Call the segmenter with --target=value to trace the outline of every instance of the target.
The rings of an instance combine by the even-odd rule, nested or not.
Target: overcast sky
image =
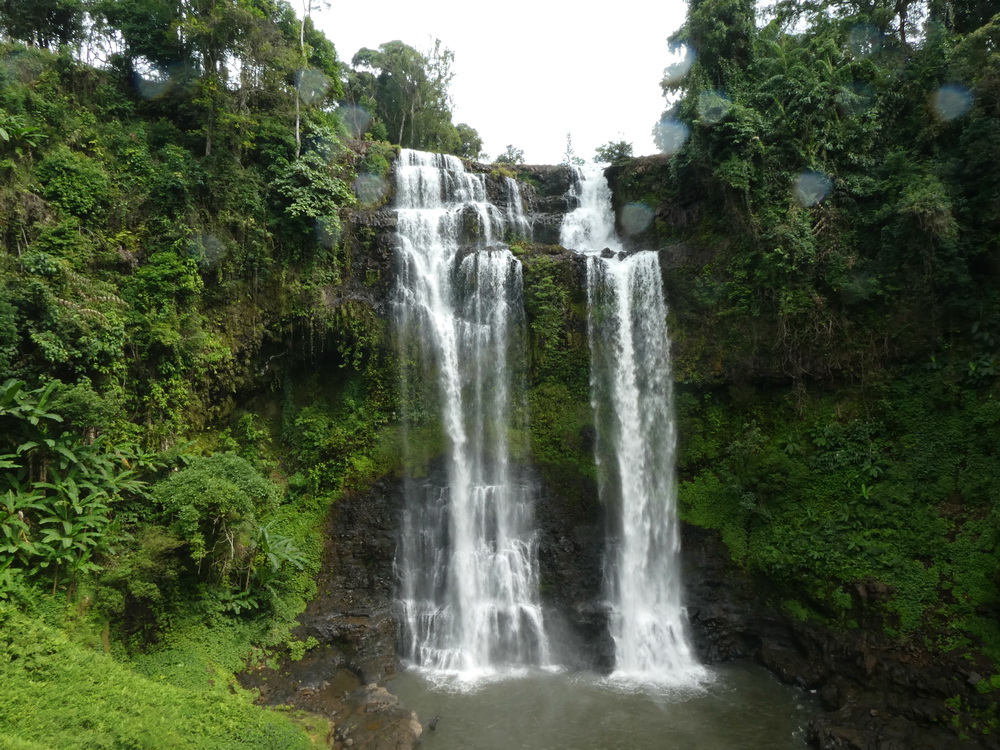
[[[666,38],[683,23],[686,6],[682,0],[619,0],[610,3],[556,2],[549,0],[507,0],[493,5],[466,0],[387,0],[345,3],[335,0],[328,9],[313,12],[316,23],[335,44],[339,57],[347,63],[359,49],[398,39],[422,51],[429,50],[435,37],[455,53],[451,90],[455,123],[465,122],[477,129],[491,159],[511,144],[524,151],[527,163],[559,163],[566,152],[566,134],[571,133],[575,154],[591,162],[597,145],[623,139],[633,144],[636,155],[655,153],[651,132],[664,108],[659,82],[670,57]]]

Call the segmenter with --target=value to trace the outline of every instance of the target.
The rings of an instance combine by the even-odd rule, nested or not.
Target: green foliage
[[[370,134],[404,147],[456,154],[474,159],[481,151],[481,142],[475,130],[466,124],[454,125],[452,121],[451,104],[448,90],[453,74],[450,68],[455,56],[436,39],[431,50],[423,52],[396,40],[380,45],[376,50],[365,48],[358,51],[352,59],[353,70],[348,79],[349,95],[353,104],[370,110],[380,131],[376,135],[374,126]]]
[[[380,404],[376,393],[370,391],[364,379],[355,373],[349,376],[335,394],[323,394],[315,383],[301,382],[308,387],[311,396],[305,406],[296,406],[293,394],[288,393],[282,434],[290,452],[289,461],[298,472],[289,479],[291,489],[313,493],[332,490],[338,491],[363,488],[398,465],[400,457],[396,452],[386,456],[385,446],[393,443],[388,434],[383,442],[378,432],[387,428],[388,416],[385,409],[391,404]]]
[[[580,166],[584,164],[585,160],[577,155],[573,146],[571,133],[567,133],[566,138],[566,145],[563,158],[560,163],[564,165],[575,166]]]
[[[107,175],[98,163],[84,155],[70,150],[64,145],[50,152],[37,166],[36,173],[42,185],[42,195],[68,213],[79,218],[88,218],[97,212],[107,200],[110,184]]]
[[[494,159],[494,163],[501,164],[524,164],[524,154],[523,150],[517,148],[512,145],[508,144],[503,152]]]
[[[682,440],[679,458],[681,514],[689,522],[720,531],[733,556],[748,568],[765,573],[795,605],[799,615],[848,623],[863,605],[880,613],[886,632],[906,639],[916,633],[947,631],[933,646],[947,651],[973,642],[993,658],[1000,656],[1000,635],[985,613],[999,601],[1000,541],[991,515],[999,495],[989,478],[998,468],[995,448],[982,440],[1000,420],[993,392],[957,390],[950,367],[930,374],[919,370],[887,381],[874,392],[842,387],[834,396],[815,391],[794,397],[760,391],[709,394],[685,389],[677,399]],[[876,581],[884,593],[862,604],[844,593]]]
[[[580,291],[575,289],[572,265],[541,255],[524,258],[525,274],[525,304],[531,340],[531,375],[534,382],[549,380],[582,392],[587,392],[589,363],[585,331],[585,304]]]
[[[151,496],[161,506],[164,521],[168,523],[172,535],[184,541],[190,558],[206,576],[225,585],[248,587],[260,564],[264,562],[265,576],[278,572],[282,560],[294,560],[295,554],[290,541],[271,536],[266,525],[261,526],[259,520],[275,512],[279,499],[275,485],[262,478],[247,461],[231,453],[223,453],[193,460],[189,466],[156,485]]]
[[[4,0],[0,5],[0,26],[11,38],[21,40],[37,46],[53,48],[74,43],[82,36],[83,24],[84,4],[76,0]]]
[[[254,707],[250,694],[230,689],[231,682],[222,679],[214,689],[201,684],[194,688],[175,685],[153,676],[143,676],[108,656],[71,641],[63,633],[9,608],[0,609],[0,700],[6,708],[0,719],[0,732],[11,747],[83,748],[102,747],[173,747],[213,749],[246,747],[265,748],[314,748],[306,733],[283,715]]]
[[[373,175],[380,178],[384,178],[388,177],[390,169],[390,160],[394,158],[391,147],[386,144],[377,142],[373,142],[367,145],[364,158],[359,165],[357,170],[359,174]]]
[[[622,140],[615,142],[610,141],[602,145],[597,147],[594,161],[597,163],[606,163],[615,164],[629,160],[633,157],[633,145]]]
[[[333,246],[339,238],[340,230],[339,213],[341,209],[354,203],[354,196],[348,183],[336,175],[334,159],[339,144],[335,134],[328,129],[316,127],[307,139],[307,145],[302,155],[293,162],[278,166],[274,186],[278,194],[287,202],[284,213],[300,222],[306,232],[319,234],[322,243]]]
[[[22,381],[10,380],[0,386],[0,423],[4,428],[4,437],[0,442],[0,501],[0,544],[5,555],[3,570],[12,566],[34,576],[51,576],[53,591],[62,577],[75,584],[81,577],[99,570],[97,558],[110,550],[116,540],[111,515],[112,505],[124,495],[143,492],[143,484],[137,480],[133,471],[124,467],[122,455],[108,449],[101,438],[88,442],[66,431],[56,435],[52,424],[63,422],[62,417],[47,410],[50,398],[57,384],[52,382],[44,388],[28,391]]]
[[[530,348],[529,390],[530,438],[531,456],[549,486],[558,489],[565,496],[583,499],[595,495],[596,470],[594,465],[593,422],[589,385],[589,350],[586,338],[586,302],[574,277],[572,264],[539,254],[521,255],[524,266],[525,307],[528,320]]]
[[[841,6],[833,10],[822,4],[777,3],[768,11],[744,2],[707,0],[692,4],[685,27],[673,38],[689,52],[662,84],[673,102],[663,117],[687,139],[664,170],[627,170],[619,179],[617,200],[660,207],[656,219],[635,240],[646,246],[712,247],[711,267],[695,264],[672,270],[670,297],[682,300],[683,328],[699,320],[709,332],[693,332],[677,346],[682,371],[706,373],[711,362],[714,378],[854,376],[893,359],[922,358],[948,331],[965,329],[976,320],[996,279],[996,264],[988,260],[1000,217],[989,197],[997,191],[983,158],[998,151],[995,86],[982,73],[992,61],[988,40],[997,37],[995,22],[958,32],[954,16],[936,9],[926,37],[916,42],[904,5]]]
[[[459,123],[456,127],[458,142],[455,152],[458,156],[478,161],[484,158],[483,149],[483,142],[476,129],[464,123]]]
[[[312,468],[298,462],[274,417],[235,408],[251,394],[280,390],[284,374],[319,356],[334,358],[361,381],[349,407],[332,412],[336,451],[322,458],[337,467],[336,487],[360,487],[397,462],[377,433],[392,405],[392,379],[380,376],[382,324],[365,302],[339,303],[359,250],[339,240],[342,213],[352,205],[357,156],[344,144],[345,129],[330,104],[342,95],[336,50],[308,19],[302,26],[288,5],[92,2],[86,27],[63,28],[47,4],[0,3],[0,31],[40,47],[82,43],[59,53],[0,42],[0,362],[0,600],[35,619],[40,607],[55,627],[80,631],[130,664],[78,648],[54,630],[0,625],[0,665],[3,685],[40,685],[80,697],[58,718],[2,717],[4,742],[51,747],[97,746],[284,747],[309,746],[289,722],[258,710],[232,680],[252,649],[286,642],[291,623],[313,592],[322,548],[319,530],[332,496],[280,490],[287,474]],[[24,654],[6,659],[11,631],[52,658],[35,674]],[[390,149],[369,143],[365,167],[385,178]],[[114,47],[107,66],[95,70],[72,55]],[[297,106],[306,126],[300,156],[293,135]],[[62,2],[71,18],[82,19],[82,5]],[[318,468],[311,489],[332,485]],[[75,662],[83,653],[95,658],[81,672]],[[120,686],[114,696],[97,683]]]

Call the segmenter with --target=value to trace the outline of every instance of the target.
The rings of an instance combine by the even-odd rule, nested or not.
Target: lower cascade
[[[561,244],[587,256],[588,311],[591,358],[591,394],[597,429],[597,457],[601,497],[613,521],[606,556],[611,633],[615,644],[614,680],[680,685],[698,681],[707,673],[694,656],[688,639],[679,572],[679,531],[676,516],[676,483],[674,465],[676,434],[672,405],[672,383],[665,301],[657,252],[624,253],[615,233],[610,191],[603,174],[579,171],[575,191],[580,205],[565,218],[561,230]]]
[[[467,173],[457,157],[402,150],[396,168],[398,282],[394,305],[407,428],[406,506],[397,557],[402,657],[413,666],[470,680],[518,667],[547,665],[549,656],[538,592],[537,542],[533,519],[535,487],[511,465],[512,434],[526,411],[522,406],[525,332],[520,265],[502,241],[507,232],[528,232],[516,183],[507,177],[502,198],[488,200],[484,175]],[[434,456],[443,443],[445,458],[442,467],[420,466],[421,456]]]

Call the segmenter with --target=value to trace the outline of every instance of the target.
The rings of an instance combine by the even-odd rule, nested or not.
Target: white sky
[[[477,130],[491,159],[511,144],[525,152],[526,163],[555,164],[564,158],[567,134],[571,132],[574,154],[592,162],[597,145],[622,139],[633,144],[636,156],[657,152],[650,135],[665,106],[659,83],[670,56],[666,39],[683,23],[686,6],[683,0],[619,0],[610,3],[556,2],[549,0],[517,0],[488,4],[465,0],[384,0],[374,3],[333,1],[329,9],[312,12],[316,23],[334,43],[339,58],[348,63],[358,49],[398,39],[426,53],[435,37],[455,53],[451,89],[454,123],[466,122]]]

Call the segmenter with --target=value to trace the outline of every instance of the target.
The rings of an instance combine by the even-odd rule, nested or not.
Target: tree
[[[752,54],[753,40],[756,34],[754,3],[750,0],[691,0],[686,23],[670,40],[673,45],[685,45],[694,51],[698,64],[711,86],[719,87],[723,84],[728,72],[741,70],[749,64]]]
[[[103,26],[120,32],[123,42],[122,58],[128,75],[134,75],[139,60],[165,71],[168,67],[189,64],[184,39],[176,31],[176,25],[182,12],[178,0],[100,0],[93,6],[92,11]]]
[[[477,131],[466,123],[461,123],[456,126],[459,142],[456,152],[458,156],[474,160],[479,160],[483,159],[483,142]]]
[[[523,150],[516,148],[512,145],[508,144],[504,152],[497,156],[493,163],[518,164],[524,164],[524,154]]]
[[[451,65],[455,55],[436,40],[433,48],[426,54],[397,40],[380,45],[377,50],[362,48],[351,60],[355,69],[349,79],[349,87],[352,103],[374,106],[374,115],[383,122],[392,141],[404,147],[459,153],[463,140],[452,122],[451,105],[448,89],[452,76]]]
[[[615,142],[610,141],[602,145],[597,148],[594,160],[597,163],[607,163],[616,164],[629,159],[633,157],[633,145],[622,140]]]
[[[572,137],[571,133],[567,132],[566,137],[566,144],[564,156],[561,164],[575,166],[580,166],[586,163],[584,159],[576,155],[572,142]]]
[[[71,44],[79,40],[83,29],[83,3],[78,0],[0,0],[0,29],[12,38],[20,40],[38,47],[50,48]]]

